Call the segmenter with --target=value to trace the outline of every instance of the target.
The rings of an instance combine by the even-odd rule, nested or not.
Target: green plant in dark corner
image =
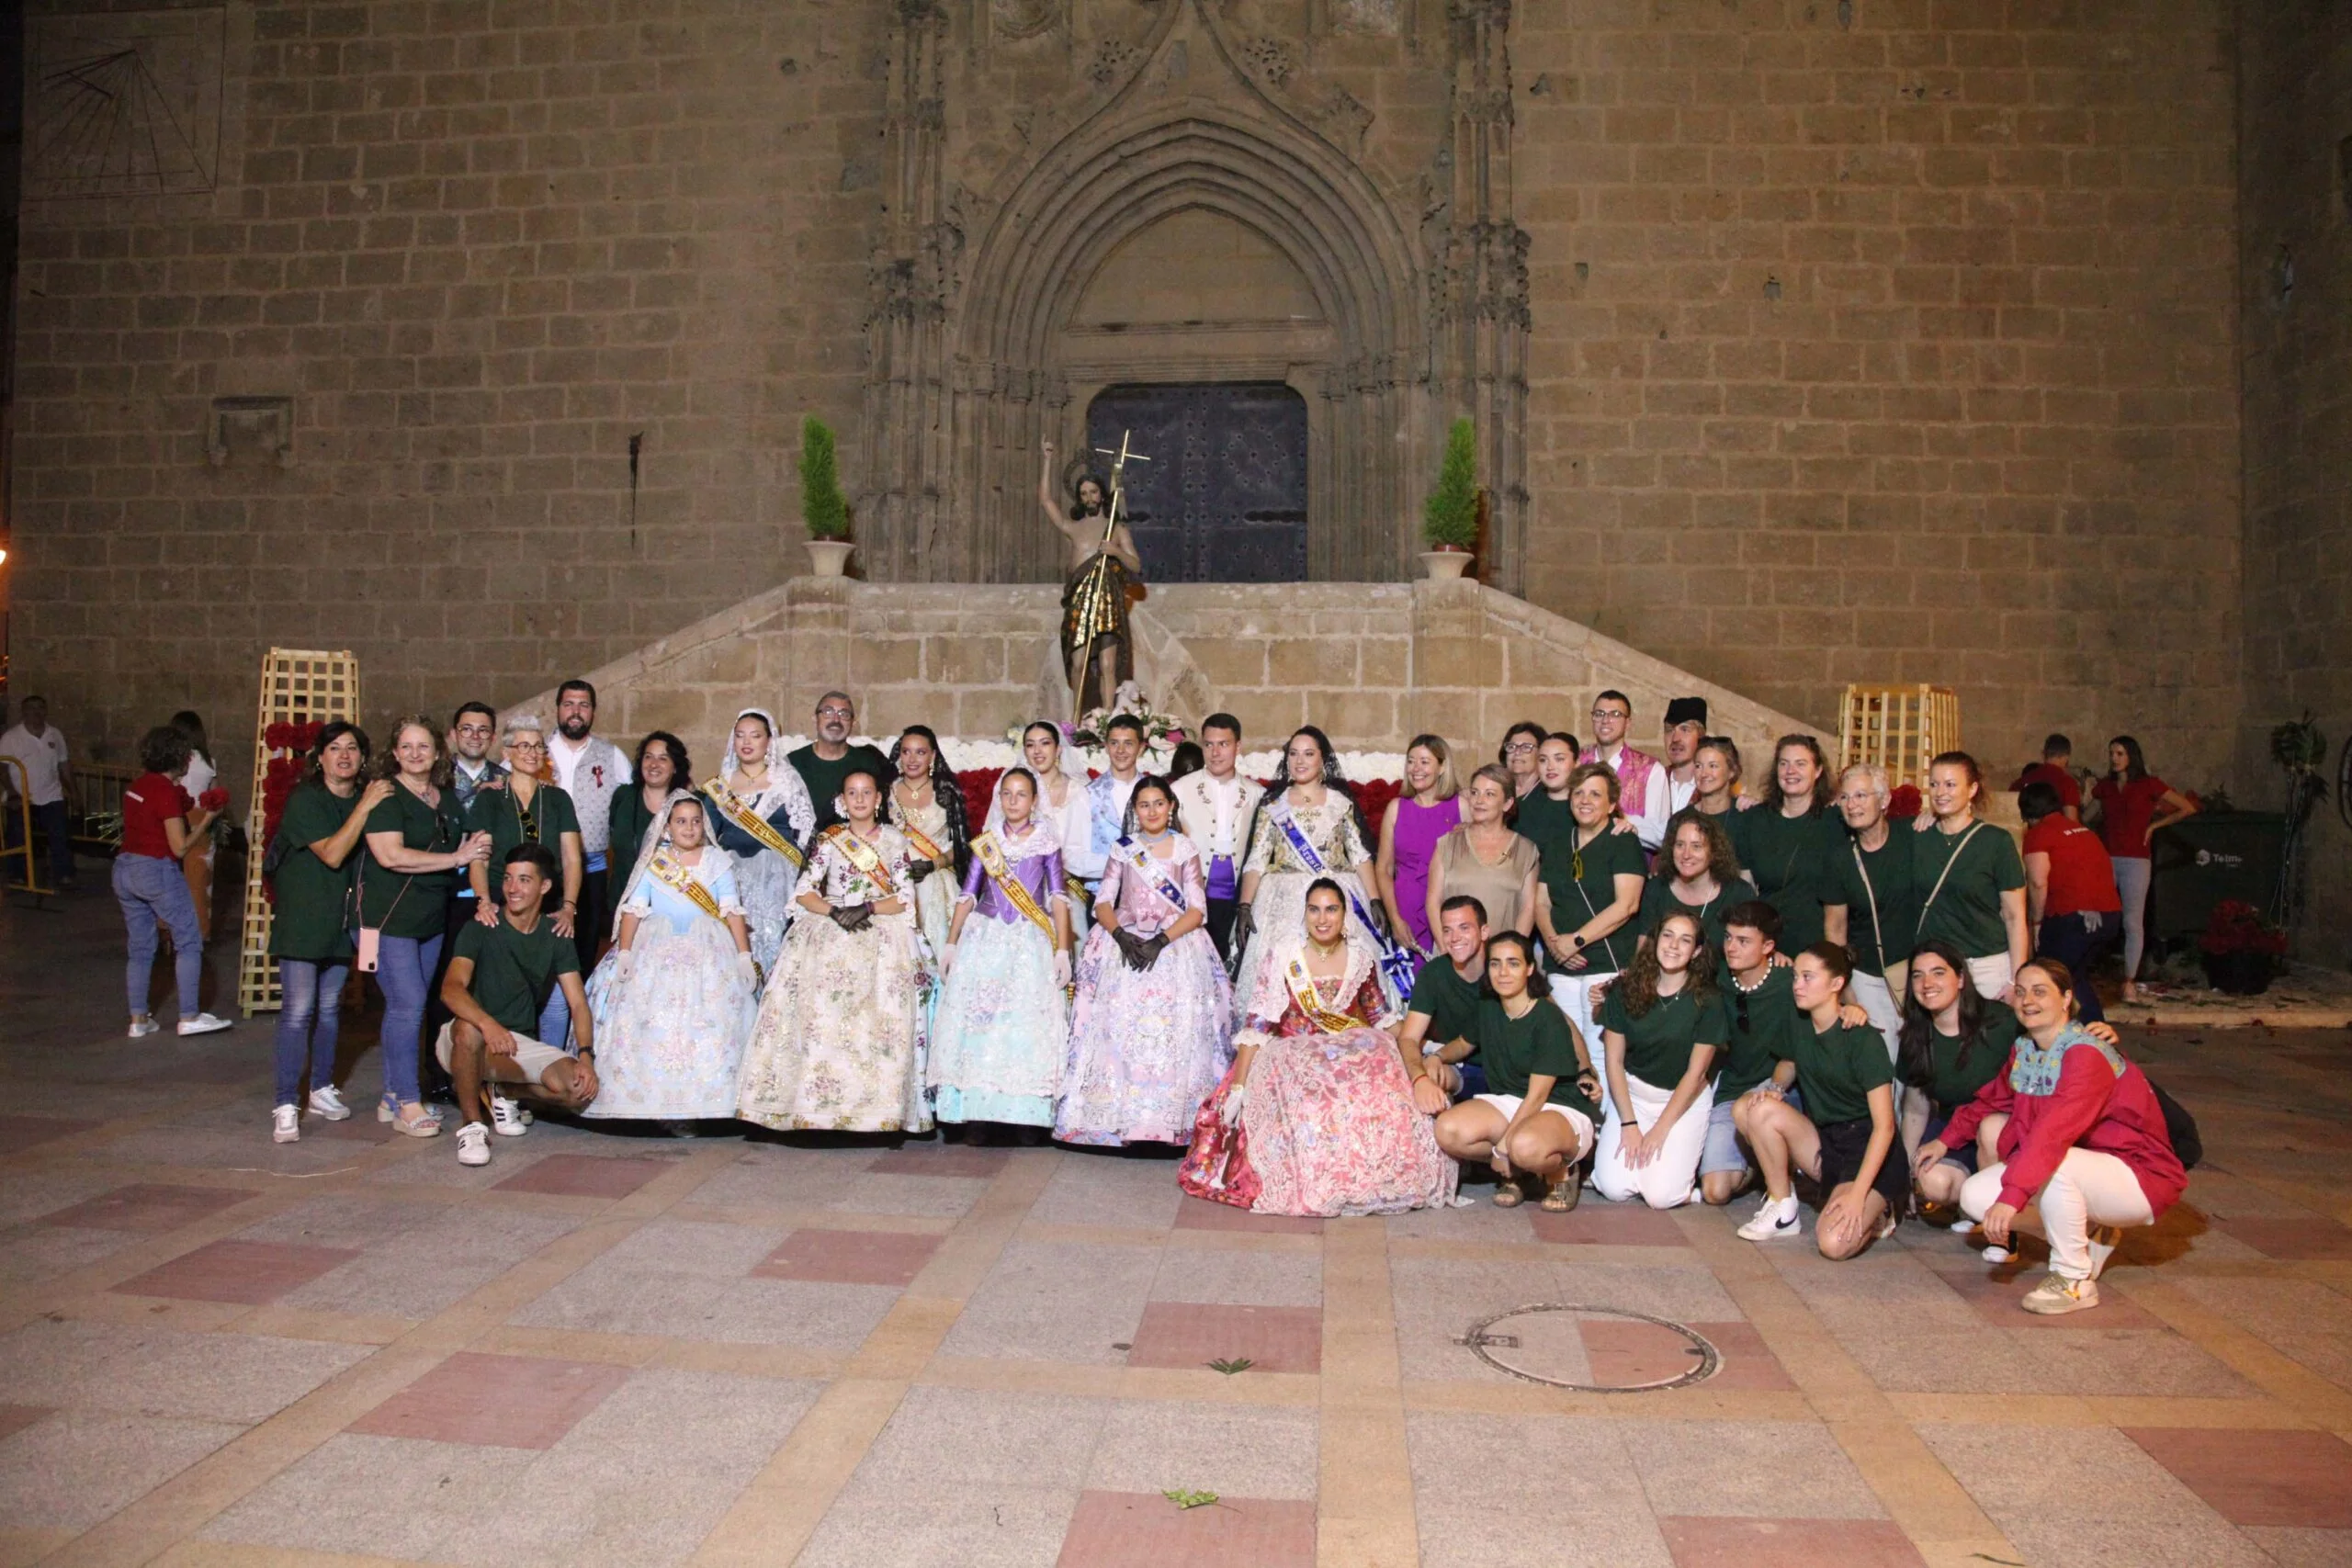
[[[2285,829],[2278,880],[2268,912],[2278,926],[2291,930],[2302,912],[2304,888],[2301,873],[2307,823],[2315,807],[2326,796],[2327,787],[2323,773],[2328,744],[2308,709],[2301,719],[2275,726],[2269,736],[2270,755],[2288,774],[2287,796],[2284,807]]]
[[[1477,507],[1476,464],[1476,432],[1472,420],[1457,418],[1451,426],[1438,483],[1425,502],[1422,530],[1424,540],[1433,548],[1469,551],[1476,546]]]
[[[846,538],[849,531],[848,508],[839,482],[835,436],[831,428],[812,415],[803,421],[801,455],[798,462],[804,520],[811,539],[836,540]]]

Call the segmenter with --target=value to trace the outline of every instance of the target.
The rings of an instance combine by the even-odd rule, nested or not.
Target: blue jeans
[[[126,989],[130,1015],[144,1018],[149,1012],[148,996],[159,927],[168,928],[173,935],[179,1015],[183,1021],[195,1018],[200,1010],[199,987],[202,967],[202,944],[193,904],[181,866],[170,859],[119,852],[112,863],[112,886],[125,918],[129,942]]]
[[[386,934],[379,941],[378,981],[386,1000],[380,1033],[386,1100],[416,1101],[421,1098],[418,1072],[421,1038],[429,986],[444,939],[438,935],[422,939],[401,938]]]
[[[276,1105],[300,1104],[306,1064],[312,1089],[332,1086],[339,1027],[339,1004],[349,972],[349,961],[322,964],[283,957],[278,961],[283,1003],[276,1032]]]
[[[2088,973],[2105,951],[2120,938],[2120,920],[2115,913],[2103,914],[2098,931],[2087,929],[2082,913],[2043,919],[2037,932],[2036,953],[2065,964],[2074,976],[2079,1021],[2086,1023],[2103,1021],[2103,1009]]]

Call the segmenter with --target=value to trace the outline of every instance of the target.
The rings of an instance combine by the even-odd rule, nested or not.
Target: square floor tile
[[[358,1434],[521,1449],[549,1449],[628,1378],[628,1367],[550,1359],[458,1352],[351,1424],[345,1430]]]
[[[1248,1359],[1259,1371],[1311,1372],[1319,1371],[1322,1311],[1318,1308],[1148,1302],[1126,1358],[1130,1366],[1198,1369],[1212,1361]]]
[[[1163,1495],[1091,1491],[1082,1493],[1057,1559],[1057,1568],[1223,1568],[1238,1563],[1259,1568],[1307,1568],[1316,1562],[1316,1507],[1312,1502],[1222,1496],[1214,1504],[1182,1509]]]
[[[637,1157],[553,1155],[537,1160],[524,1170],[495,1184],[502,1190],[609,1199],[627,1197],[674,1166],[674,1161]]]
[[[1653,1210],[1643,1204],[1613,1205],[1588,1198],[1576,1210],[1566,1214],[1544,1212],[1531,1204],[1526,1207],[1533,1233],[1539,1241],[1555,1244],[1583,1245],[1685,1247],[1688,1242],[1669,1212]]]
[[[1176,1229],[1253,1232],[1272,1234],[1319,1234],[1325,1223],[1321,1218],[1261,1214],[1231,1205],[1204,1201],[1188,1195],[1182,1200],[1174,1224]]]
[[[2272,1259],[2286,1261],[2352,1259],[2352,1229],[2314,1214],[2309,1218],[2243,1218],[2220,1221],[2216,1227],[2228,1237],[2257,1250]]]
[[[97,1127],[102,1123],[93,1121],[17,1115],[0,1115],[0,1156],[10,1155]]]
[[[2024,1311],[2019,1303],[2046,1278],[2045,1269],[1963,1263],[1962,1267],[1937,1269],[1944,1283],[1994,1326],[2006,1329],[2038,1328],[2115,1330],[2161,1330],[2166,1325],[2114,1287],[2103,1288],[2097,1309],[2055,1316],[2042,1316]]]
[[[1890,1521],[1781,1518],[1660,1517],[1657,1522],[1678,1568],[1815,1568],[1832,1563],[1838,1568],[1924,1568],[1924,1560],[1899,1527]]]
[[[910,1284],[939,1247],[942,1237],[917,1234],[823,1229],[797,1230],[751,1271],[754,1277],[853,1284],[884,1285],[903,1288]]]
[[[259,1242],[223,1240],[209,1244],[111,1288],[115,1293],[261,1305],[271,1303],[286,1292],[305,1284],[361,1256],[356,1249]]]
[[[1011,1150],[950,1146],[932,1150],[911,1147],[884,1152],[865,1168],[873,1174],[989,1179],[1003,1170],[1010,1161]]]
[[[140,1232],[159,1232],[174,1229],[244,1201],[253,1194],[237,1189],[141,1183],[130,1185],[42,1216],[40,1224]]]
[[[2234,1525],[2352,1529],[2352,1446],[2329,1431],[2180,1428],[2125,1428],[2126,1435],[2223,1517]]]
[[[53,1413],[51,1407],[23,1404],[0,1404],[0,1439],[31,1426]]]

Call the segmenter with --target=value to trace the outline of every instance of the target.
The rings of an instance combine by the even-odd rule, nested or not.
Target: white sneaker
[[[176,1033],[182,1036],[198,1035],[226,1030],[232,1026],[231,1021],[219,1018],[208,1012],[200,1012],[193,1018],[183,1018],[176,1024]]]
[[[2093,1280],[2069,1280],[2052,1272],[2021,1300],[2020,1304],[2024,1311],[2040,1315],[2060,1315],[2094,1308],[2099,1304],[2099,1292]]]
[[[311,1112],[330,1122],[338,1122],[350,1119],[354,1113],[333,1085],[326,1085],[313,1089],[309,1098],[309,1108]]]
[[[1776,1200],[1768,1195],[1760,1203],[1754,1216],[1736,1233],[1743,1239],[1758,1242],[1802,1235],[1802,1224],[1797,1199],[1792,1193]]]
[[[466,1167],[484,1167],[491,1163],[490,1134],[488,1127],[479,1122],[469,1122],[460,1127],[456,1134],[458,1162]]]
[[[493,1091],[490,1097],[492,1124],[497,1134],[507,1136],[521,1136],[527,1131],[528,1124],[519,1102]]]
[[[299,1110],[293,1103],[286,1103],[275,1107],[273,1113],[273,1141],[281,1144],[299,1142]]]
[[[1996,1264],[2001,1264],[2010,1260],[2013,1256],[2012,1250],[1998,1245],[1988,1245],[1981,1250],[1985,1262]]]
[[[159,1032],[161,1025],[151,1017],[143,1017],[130,1021],[127,1032],[129,1038],[135,1039],[142,1038]]]

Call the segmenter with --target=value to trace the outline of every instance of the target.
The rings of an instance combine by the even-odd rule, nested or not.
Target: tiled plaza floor
[[[1263,1222],[1181,1199],[1170,1160],[1069,1151],[634,1137],[542,1122],[481,1171],[458,1168],[453,1142],[395,1139],[368,1117],[270,1143],[267,1017],[203,1040],[120,1037],[120,931],[110,898],[86,890],[59,910],[0,908],[0,1563],[490,1564],[1363,1565],[2212,1564],[2352,1563],[2352,1033],[2135,1032],[2129,1048],[2199,1115],[2209,1153],[2181,1209],[2127,1247],[2097,1313],[2045,1323],[2015,1308],[2034,1273],[1986,1265],[1958,1236],[1913,1225],[1855,1264],[1737,1241],[1735,1213],[1463,1209],[1383,1221]],[[1715,1376],[1662,1393],[1583,1394],[1510,1377],[1463,1342],[1480,1321],[1539,1303],[1611,1309],[1690,1325],[1721,1353]],[[1697,1361],[1673,1328],[1606,1313],[1514,1318],[1512,1355],[1579,1378],[1662,1382]],[[366,1107],[378,1082],[372,1008],[346,1033],[347,1096]],[[1167,1492],[1216,1495],[1181,1510]]]

